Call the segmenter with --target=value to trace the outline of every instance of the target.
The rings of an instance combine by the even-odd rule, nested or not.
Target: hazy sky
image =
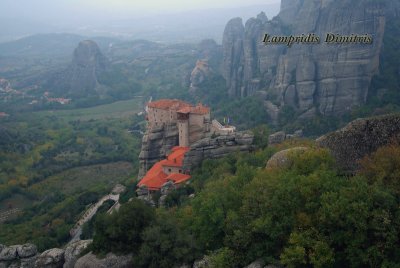
[[[139,16],[152,15],[155,13],[170,13],[198,9],[221,8],[247,6],[280,2],[280,0],[0,0],[0,18],[4,18],[23,17],[29,19],[39,19],[43,20],[50,19],[74,19],[74,16],[87,16],[88,19],[93,18],[112,17],[125,17],[134,15]]]

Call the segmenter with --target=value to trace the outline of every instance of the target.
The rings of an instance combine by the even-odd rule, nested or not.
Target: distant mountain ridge
[[[70,57],[74,49],[79,42],[89,38],[81,35],[66,33],[53,33],[51,34],[39,34],[26,37],[13,41],[4,43],[0,43],[0,56],[7,57],[41,57],[39,58],[47,57]],[[106,37],[94,37],[90,39],[96,42],[101,49],[107,49],[111,43],[119,42],[118,39]]]
[[[105,36],[113,38],[118,38],[126,40],[145,39],[155,42],[170,43],[176,43],[187,42],[196,43],[207,38],[213,38],[219,43],[221,42],[222,34],[226,21],[233,16],[240,16],[247,19],[260,10],[264,10],[268,16],[273,16],[277,14],[279,10],[279,3],[274,3],[270,4],[263,4],[239,7],[212,8],[196,10],[190,10],[178,12],[157,14],[153,12],[146,14],[133,14],[129,16],[124,16],[121,14],[113,14],[112,12],[105,14],[94,14],[89,18],[83,16],[74,18],[74,22],[65,23],[61,18],[55,21],[51,19],[42,18],[36,19],[27,17],[23,18],[4,19],[0,17],[0,42],[10,41],[19,36],[26,36],[38,33],[43,33],[66,32],[86,36],[92,39],[96,36]]]

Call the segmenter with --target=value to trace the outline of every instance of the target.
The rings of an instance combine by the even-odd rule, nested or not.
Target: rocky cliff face
[[[241,151],[250,151],[252,148],[253,138],[253,134],[249,132],[238,132],[227,135],[223,135],[215,137],[211,137],[211,133],[195,132],[191,132],[190,135],[195,136],[197,141],[190,145],[190,151],[185,154],[184,165],[183,169],[188,170],[199,165],[203,159],[213,159],[223,157],[230,153]],[[142,146],[139,158],[140,165],[138,176],[139,181],[153,165],[160,160],[165,159],[166,155],[170,152],[173,147],[179,145],[179,135],[178,130],[175,124],[171,124],[160,127],[147,130],[142,140]]]
[[[74,51],[72,61],[66,70],[56,74],[48,83],[52,86],[49,88],[55,88],[58,93],[74,97],[78,97],[90,95],[102,95],[107,91],[107,87],[99,83],[99,78],[103,73],[107,71],[110,66],[109,60],[104,56],[95,42],[90,40],[86,40],[79,43],[77,48]]]
[[[265,106],[272,119],[276,120],[280,110],[286,106],[292,106],[298,115],[307,118],[319,113],[323,115],[339,115],[345,113],[355,106],[365,103],[372,77],[379,71],[379,58],[382,48],[385,23],[394,16],[398,15],[398,4],[392,3],[386,5],[379,1],[358,0],[350,1],[319,0],[315,1],[289,0],[281,0],[281,14],[269,21],[263,12],[255,18],[251,18],[243,25],[241,19],[237,18],[230,20],[225,29],[223,39],[223,74],[226,80],[229,95],[233,97],[241,97],[253,95],[257,92],[264,92]],[[265,33],[271,36],[295,36],[312,33],[321,37],[320,44],[295,44],[291,46],[266,44],[262,42]],[[325,44],[325,37],[327,33],[346,35],[357,34],[361,35],[370,34],[373,38],[373,44]]]
[[[179,136],[178,129],[176,124],[170,124],[162,127],[156,127],[147,130],[142,139],[142,146],[141,151],[139,155],[139,161],[140,165],[139,168],[138,179],[141,179],[152,166],[157,162],[163,159],[165,159],[166,155],[170,152],[173,147],[179,145]]]
[[[190,77],[190,90],[191,92],[195,92],[199,85],[200,86],[212,73],[213,72],[208,63],[208,59],[204,59],[202,60],[198,60],[195,67],[192,71]]]
[[[88,40],[79,43],[78,47],[74,51],[72,63],[70,67],[70,92],[74,94],[75,92],[79,93],[83,91],[95,91],[99,93],[103,90],[101,86],[98,82],[98,78],[101,73],[105,72],[109,66],[109,62],[105,56],[101,52],[98,46],[95,42]]]
[[[81,240],[68,244],[65,249],[55,248],[49,249],[39,254],[36,246],[32,244],[17,245],[9,246],[9,247],[0,244],[0,267],[27,268],[57,268],[90,267],[132,267],[131,261],[131,256],[122,256],[118,257],[110,253],[103,259],[99,259],[91,253],[89,253],[82,257],[80,255],[92,242],[92,240]]]
[[[199,166],[204,159],[214,159],[223,157],[231,153],[240,152],[248,152],[252,149],[253,139],[254,137],[252,133],[248,132],[237,132],[226,135],[222,135],[217,137],[207,137],[200,140],[194,143],[190,146],[190,150],[185,155],[183,166],[183,170],[190,170],[195,167]]]
[[[350,123],[344,128],[332,133],[323,136],[317,139],[317,144],[322,147],[328,148],[332,153],[335,158],[338,165],[343,173],[355,173],[359,167],[359,160],[368,155],[376,151],[380,147],[396,141],[400,142],[400,115],[388,115],[379,117],[360,119],[356,120]]]

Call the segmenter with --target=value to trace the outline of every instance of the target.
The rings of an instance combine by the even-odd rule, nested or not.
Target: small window
[[[171,172],[171,169],[169,167],[168,171]]]
[[[179,170],[179,173],[182,173],[182,170]]]

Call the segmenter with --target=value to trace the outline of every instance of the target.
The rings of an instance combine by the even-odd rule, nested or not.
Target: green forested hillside
[[[383,147],[371,156],[363,160],[361,172],[353,177],[343,177],[337,172],[333,158],[326,150],[313,148],[303,154],[291,154],[292,164],[286,168],[265,169],[266,160],[277,150],[299,145],[299,142],[272,148],[262,149],[250,154],[235,155],[216,161],[207,160],[194,172],[191,185],[184,186],[194,190],[195,198],[177,194],[168,201],[169,207],[155,209],[142,205],[137,201],[127,204],[119,213],[99,218],[95,224],[93,249],[99,252],[133,253],[140,267],[167,267],[190,262],[205,255],[209,256],[212,267],[242,267],[261,257],[268,263],[280,263],[288,267],[395,267],[400,261],[400,211],[399,206],[400,146],[396,144]],[[311,142],[301,143],[312,147]]]
[[[13,209],[20,209],[18,213],[5,222],[0,222],[0,240],[12,244],[31,242],[36,243],[40,250],[63,245],[69,238],[69,231],[85,208],[113,188],[116,183],[128,183],[135,179],[141,142],[141,137],[127,131],[144,119],[134,113],[141,110],[142,106],[139,98],[113,104],[86,109],[79,109],[56,111],[46,111],[34,113],[19,113],[1,120],[0,133],[0,213]]]

